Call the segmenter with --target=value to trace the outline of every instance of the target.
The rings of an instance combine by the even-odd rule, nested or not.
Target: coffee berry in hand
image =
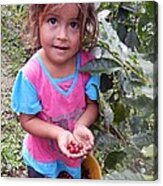
[[[83,146],[82,143],[77,144],[72,141],[71,141],[69,145],[67,146],[67,150],[68,149],[70,153],[75,154],[82,152],[80,151],[83,150]]]

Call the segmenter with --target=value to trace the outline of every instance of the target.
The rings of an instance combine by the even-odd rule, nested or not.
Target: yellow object
[[[101,168],[96,158],[91,154],[89,155],[88,155],[86,159],[83,161],[82,166],[82,175],[83,179],[102,179]]]

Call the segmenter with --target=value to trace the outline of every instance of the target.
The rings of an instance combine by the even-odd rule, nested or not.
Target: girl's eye
[[[57,20],[56,18],[49,18],[48,20],[48,24],[49,23],[53,25],[56,24]]]
[[[70,24],[71,28],[75,29],[79,28],[79,24],[76,22],[71,22]]]

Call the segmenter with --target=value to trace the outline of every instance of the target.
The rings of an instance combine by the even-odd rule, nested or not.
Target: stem
[[[116,55],[117,53],[110,50],[110,48],[108,44],[106,43],[101,42],[103,41],[99,41],[99,44],[101,44],[103,48],[109,51],[109,53],[111,53],[114,58],[114,59],[119,65],[123,67],[125,71],[126,71],[125,67],[132,71],[132,73],[133,73],[143,81],[143,83],[146,83],[146,79],[142,76],[130,65],[125,61],[124,62]]]

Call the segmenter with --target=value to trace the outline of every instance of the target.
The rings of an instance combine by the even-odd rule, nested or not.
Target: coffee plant
[[[147,24],[151,24],[151,30],[146,37],[139,34],[140,29],[142,18],[147,11],[146,7],[151,7],[152,15],[157,17],[157,13],[152,10],[157,10],[154,2],[147,2],[145,3],[120,3],[110,4],[104,3],[100,4],[98,17],[100,26],[100,34],[98,40],[98,44],[94,51],[96,58],[82,69],[84,71],[91,71],[93,74],[98,72],[101,76],[101,85],[99,93],[99,98],[100,116],[98,121],[93,128],[94,133],[96,137],[95,149],[96,155],[100,162],[103,170],[104,179],[117,179],[140,180],[153,180],[157,178],[157,69],[156,65],[157,59],[157,36],[156,38],[157,29],[153,23],[157,19],[149,19]],[[144,54],[143,51],[149,47],[140,45],[149,37],[149,44],[155,39],[155,43],[149,46],[152,52],[154,51],[153,57],[154,61],[150,61],[151,52]],[[129,26],[124,34],[124,27]],[[141,9],[145,10],[141,13],[140,13]],[[132,26],[136,21],[136,25]]]

